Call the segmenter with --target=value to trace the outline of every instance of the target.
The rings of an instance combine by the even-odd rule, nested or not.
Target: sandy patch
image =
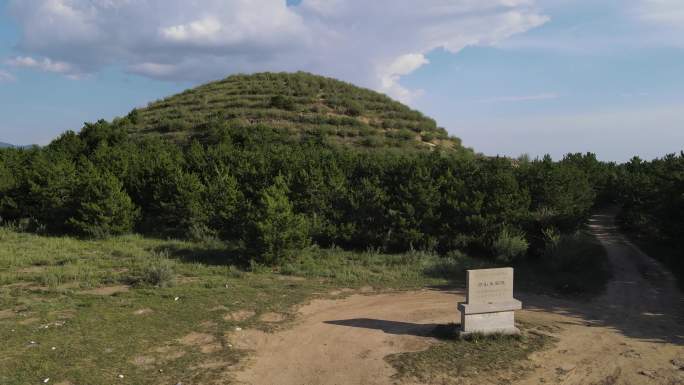
[[[28,325],[36,323],[40,321],[40,319],[38,318],[28,318],[18,322],[18,324],[23,325]]]
[[[23,268],[16,270],[19,273],[26,274],[30,274],[41,273],[47,270],[48,266],[33,266],[29,267]]]
[[[144,309],[139,309],[134,311],[133,314],[136,315],[145,315],[152,314],[153,312],[153,310],[149,308],[142,308]]]
[[[211,329],[216,327],[217,325],[217,323],[213,321],[211,321],[207,320],[209,321],[204,321],[199,324],[200,327],[204,329]]]
[[[183,337],[178,340],[182,345],[189,346],[199,346],[212,343],[216,340],[214,336],[206,333],[191,332],[191,333]]]
[[[225,321],[241,322],[246,320],[252,317],[256,314],[254,311],[248,310],[240,310],[238,311],[232,312],[227,314],[223,317]]]
[[[58,286],[57,285],[57,289],[62,290],[69,290],[78,289],[80,288],[80,284],[77,282],[70,282],[68,283],[62,284]]]
[[[16,314],[13,310],[9,309],[5,310],[1,310],[0,313],[0,320],[4,319],[13,318],[17,315]]]
[[[426,290],[402,294],[356,295],[340,300],[316,300],[300,309],[296,324],[293,328],[272,334],[255,330],[234,331],[225,336],[236,348],[253,352],[244,369],[236,375],[241,384],[390,384],[394,370],[383,360],[388,354],[425,349],[437,340],[421,336],[439,323],[455,322],[456,318],[455,304],[463,297],[457,293]],[[416,310],[407,314],[406,308]]]
[[[94,289],[81,291],[81,294],[95,295],[104,296],[109,296],[114,295],[120,293],[128,292],[130,290],[130,286],[126,285],[117,285],[115,286],[110,286],[102,287]]]
[[[163,361],[172,361],[182,357],[186,354],[184,351],[175,349],[175,348],[168,346],[164,346],[153,349],[153,352],[158,354],[158,358]]]
[[[154,357],[146,356],[138,356],[134,358],[130,361],[136,366],[143,367],[148,367],[148,368],[152,366],[156,363],[156,359]]]
[[[263,314],[259,317],[259,320],[263,322],[274,323],[280,322],[286,319],[286,317],[284,314],[272,312],[267,313]]]
[[[204,333],[193,332],[179,339],[179,341],[182,345],[196,347],[204,354],[211,354],[222,350],[222,346],[216,339],[213,335]]]
[[[60,310],[62,311],[51,312],[50,315],[57,318],[57,319],[64,320],[70,319],[74,318],[77,314],[76,310]]]

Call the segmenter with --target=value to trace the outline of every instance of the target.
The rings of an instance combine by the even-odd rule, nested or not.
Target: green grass
[[[219,243],[197,243],[126,236],[96,241],[87,241],[64,237],[49,237],[20,233],[0,227],[0,384],[7,385],[38,383],[48,377],[51,384],[69,380],[73,384],[150,383],[211,383],[224,380],[229,366],[237,362],[244,353],[230,347],[224,335],[236,327],[269,329],[278,326],[258,321],[259,315],[268,312],[282,313],[290,320],[293,306],[341,287],[356,288],[369,285],[379,289],[407,289],[453,282],[471,262],[466,258],[441,259],[433,255],[415,252],[399,255],[383,255],[375,252],[351,253],[338,250],[306,250],[300,263],[284,266],[279,273],[261,266],[242,267],[231,265],[229,247]],[[180,340],[191,333],[201,333],[212,348],[182,344]],[[86,293],[93,288],[128,285],[129,290],[111,295],[95,295]],[[242,321],[225,320],[225,315],[239,310],[251,310],[257,315]],[[217,363],[212,369],[197,366],[208,362]]]
[[[510,381],[526,370],[524,364],[529,355],[548,346],[553,342],[552,338],[538,332],[524,332],[519,336],[494,335],[490,336],[476,336],[466,339],[461,339],[456,336],[457,325],[447,325],[436,328],[433,334],[442,341],[423,351],[417,352],[401,353],[388,356],[386,359],[397,371],[396,377],[401,380],[416,380],[427,383],[452,384],[462,383],[461,378],[466,377],[475,377],[486,372],[488,379],[492,379],[499,373],[506,373]]]

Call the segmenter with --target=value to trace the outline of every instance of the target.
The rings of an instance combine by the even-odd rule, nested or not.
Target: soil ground
[[[640,251],[616,231],[613,212],[605,212],[591,218],[591,229],[605,247],[612,264],[614,277],[604,294],[591,301],[576,301],[539,295],[515,294],[523,301],[525,309],[517,313],[517,319],[525,325],[546,331],[559,340],[553,348],[532,355],[523,375],[506,376],[499,373],[480,373],[480,378],[452,379],[454,383],[575,384],[684,384],[684,298],[676,286],[673,277],[660,265]],[[293,326],[273,334],[252,330],[241,330],[230,333],[227,337],[236,347],[252,351],[250,359],[243,363],[236,375],[240,383],[257,385],[354,384],[384,385],[402,383],[384,358],[391,353],[423,350],[440,341],[428,336],[435,326],[460,320],[455,305],[464,299],[462,291],[434,289],[399,293],[374,295],[355,295],[339,300],[316,300],[301,308]]]

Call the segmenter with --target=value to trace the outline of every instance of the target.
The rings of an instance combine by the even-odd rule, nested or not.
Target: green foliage
[[[492,245],[492,248],[497,260],[504,263],[509,263],[517,258],[525,256],[530,246],[522,233],[516,231],[512,231],[507,228],[504,228],[501,233],[494,241]]]
[[[293,99],[287,96],[280,95],[276,95],[271,98],[270,103],[271,107],[290,111],[294,111],[296,109],[296,105]]]
[[[68,232],[66,222],[73,212],[78,193],[75,188],[78,184],[78,177],[75,164],[65,153],[48,150],[32,154],[28,168],[23,176],[23,182],[18,188],[13,195],[17,198],[17,202],[26,217],[34,219],[39,226],[51,232]]]
[[[133,229],[134,221],[137,215],[137,211],[130,198],[124,190],[120,181],[112,174],[106,171],[99,170],[89,161],[84,159],[79,163],[77,188],[78,196],[74,206],[73,216],[67,220],[67,224],[75,233],[89,237],[100,238],[128,233]]]
[[[444,147],[462,151],[460,144],[455,140],[448,139],[444,130],[437,127],[435,121],[379,93],[343,82],[306,73],[261,73],[250,75],[235,75],[149,104],[147,108],[136,109],[116,124],[132,134],[144,136],[164,136],[179,142],[187,143],[189,139],[200,137],[207,141],[207,131],[212,131],[218,122],[230,122],[231,130],[240,128],[251,129],[259,126],[277,129],[285,141],[307,141],[313,132],[324,138],[330,138],[329,144],[356,147],[380,147],[385,146],[428,149],[417,137],[419,133],[445,139]],[[367,133],[359,137],[359,129]]]
[[[308,225],[303,215],[294,213],[292,205],[287,196],[288,188],[283,177],[279,175],[274,179],[274,184],[264,190],[260,195],[260,202],[259,213],[254,224],[254,246],[256,253],[255,261],[268,265],[276,265],[296,259],[299,252],[310,243]]]
[[[623,223],[647,229],[662,239],[674,240],[683,232],[682,157],[671,156],[650,163],[637,160],[621,166],[599,162],[593,154],[570,154],[562,160],[489,158],[458,149],[456,138],[441,146],[448,135],[434,121],[382,95],[334,80],[301,73],[238,75],[153,103],[122,118],[85,124],[81,133],[67,132],[45,148],[0,150],[0,219],[28,230],[102,237],[134,230],[142,234],[187,239],[232,241],[241,246],[241,255],[267,265],[289,263],[310,240],[321,246],[400,253],[412,250],[447,255],[457,250],[505,262],[554,253],[548,230],[558,231],[558,236],[579,230],[594,207],[616,197],[624,206]],[[176,121],[187,127],[171,127],[168,135],[159,133],[158,126]],[[438,145],[427,146],[421,139],[440,140]],[[358,146],[337,146],[352,142]]]
[[[166,255],[157,255],[151,258],[141,271],[138,283],[162,288],[172,286],[175,275],[172,262],[168,258]]]
[[[641,246],[654,251],[653,255],[671,268],[680,281],[680,285],[684,287],[684,218],[684,152],[677,155],[673,154],[648,162],[635,157],[629,162],[618,167],[618,176],[615,188],[618,202],[623,206],[618,219],[621,225],[635,236]]]

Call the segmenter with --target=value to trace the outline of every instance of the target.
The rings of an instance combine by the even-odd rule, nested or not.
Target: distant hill
[[[2,148],[17,147],[13,145],[8,143],[0,142],[0,148]]]
[[[224,129],[251,127],[267,127],[285,130],[293,137],[322,136],[329,142],[362,147],[409,147],[430,148],[436,147],[461,148],[460,139],[451,137],[432,119],[382,94],[333,79],[300,72],[296,73],[262,73],[250,75],[234,75],[220,81],[213,82],[149,104],[146,108],[135,110],[128,116],[133,124],[129,126],[130,133],[136,135],[160,135],[181,142],[215,128]]]

